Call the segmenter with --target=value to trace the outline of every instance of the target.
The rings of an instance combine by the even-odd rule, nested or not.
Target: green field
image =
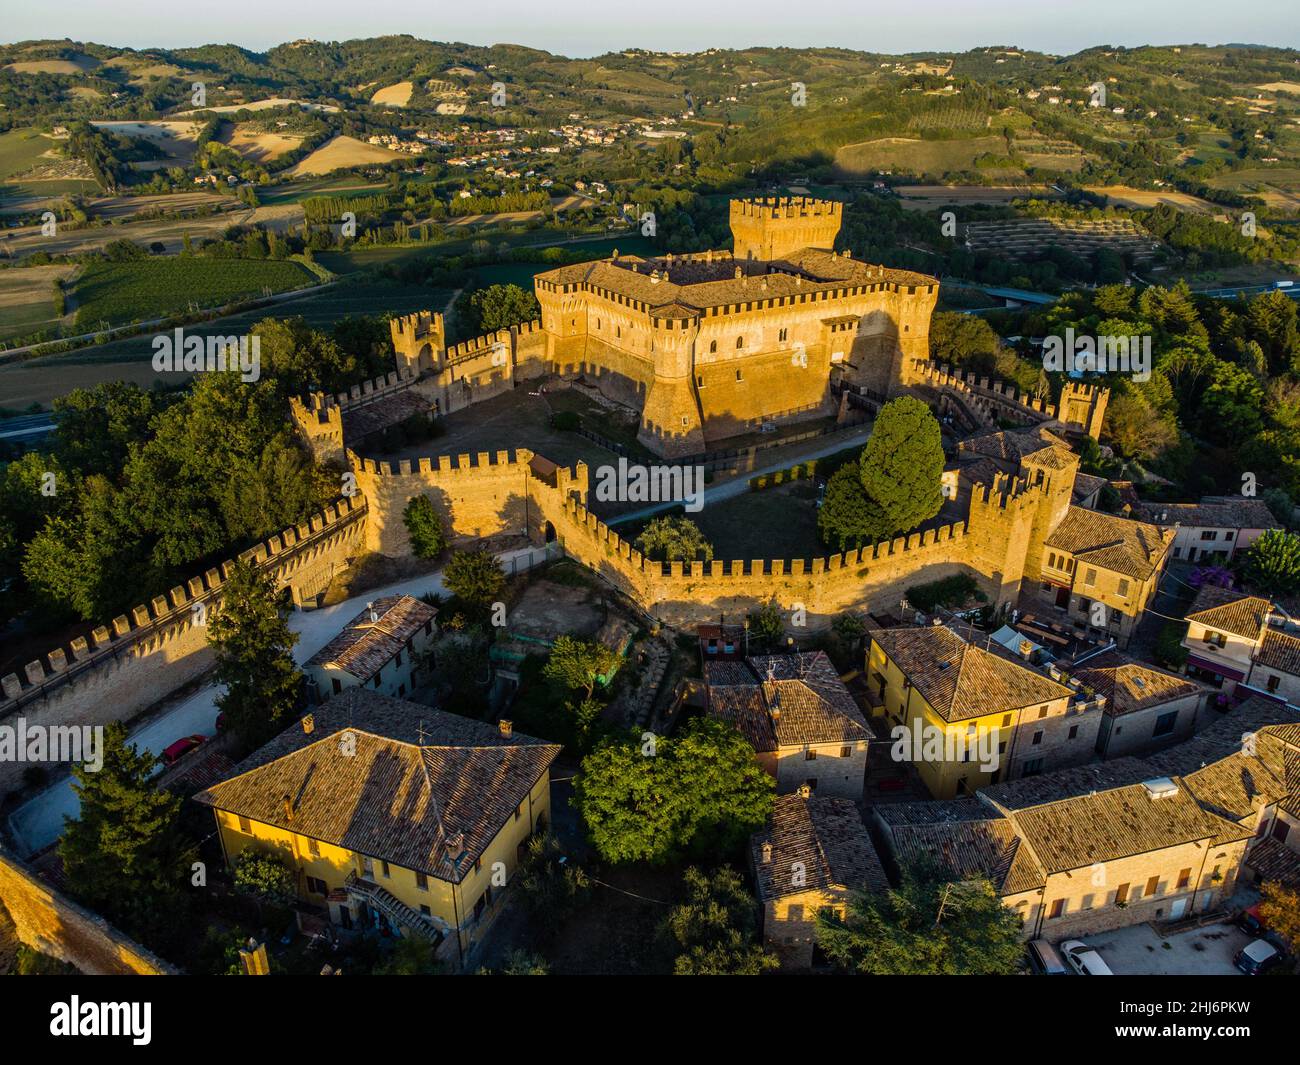
[[[938,175],[974,169],[974,159],[983,154],[1005,155],[1006,142],[998,135],[944,140],[923,140],[907,137],[889,137],[842,146],[836,154],[835,163],[838,170],[849,175],[876,170]]]
[[[589,239],[568,240],[552,231],[541,233],[534,231],[502,234],[477,234],[471,238],[440,243],[399,245],[375,247],[355,247],[345,252],[323,252],[316,255],[316,261],[338,275],[430,257],[454,257],[468,252],[475,241],[486,238],[494,247],[504,242],[512,246],[560,246],[595,258],[608,256],[616,248],[622,253],[645,255],[654,254],[654,245],[646,238],[628,233],[612,238],[600,236]],[[480,269],[517,271],[517,276],[530,275],[551,266],[541,263],[493,264]]]
[[[8,178],[26,171],[36,165],[43,153],[52,147],[55,142],[30,129],[18,129],[0,135],[0,178]]]
[[[239,300],[288,290],[311,283],[315,276],[302,264],[289,261],[257,261],[170,257],[120,263],[105,262],[89,264],[78,280],[74,291],[79,325],[90,330],[103,322],[113,325],[161,317],[192,308],[217,307]]]

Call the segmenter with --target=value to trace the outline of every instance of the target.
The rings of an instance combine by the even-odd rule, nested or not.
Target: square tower
[[[842,221],[842,203],[805,197],[782,197],[776,198],[732,200],[730,204],[730,226],[733,236],[735,258],[762,261],[781,260],[802,249],[832,250]]]

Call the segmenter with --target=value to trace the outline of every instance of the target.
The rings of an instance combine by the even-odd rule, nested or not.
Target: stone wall
[[[525,448],[512,452],[448,455],[389,463],[366,459],[348,451],[348,462],[368,503],[365,548],[393,558],[410,554],[410,539],[402,515],[411,498],[424,493],[434,504],[453,543],[474,540],[501,533],[527,533],[529,526],[529,464],[534,455]]]
[[[103,919],[80,906],[40,879],[29,866],[0,849],[0,899],[15,923],[19,940],[30,947],[74,966],[82,973],[90,975],[179,975],[179,970],[132,940]]]
[[[233,560],[218,565],[102,626],[28,663],[21,676],[12,673],[1,678],[0,724],[21,715],[32,725],[103,725],[115,720],[127,720],[206,671],[212,664],[204,618],[220,608],[222,584],[228,579]],[[280,587],[289,587],[296,603],[307,601],[320,594],[361,544],[367,509],[363,500],[343,498],[298,526],[291,527],[242,553],[238,558],[255,561],[274,576]],[[23,764],[3,761],[0,765],[0,792],[18,785]]]

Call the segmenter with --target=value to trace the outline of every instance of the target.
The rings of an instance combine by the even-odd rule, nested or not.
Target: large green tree
[[[828,480],[822,502],[817,514],[817,522],[820,535],[827,545],[841,552],[873,542],[876,537],[878,526],[876,511],[870,504],[863,487],[860,469],[856,464],[848,464],[836,471]]]
[[[501,330],[538,318],[540,314],[540,307],[533,293],[514,284],[496,284],[468,293],[458,301],[456,309],[462,329],[467,333],[473,335]]]
[[[1276,529],[1267,531],[1252,543],[1246,553],[1242,565],[1243,576],[1253,589],[1267,596],[1291,595],[1300,589],[1300,535]]]
[[[157,759],[128,742],[125,726],[115,721],[104,729],[102,767],[96,772],[82,764],[73,768],[73,789],[81,803],[77,819],[67,818],[58,850],[72,896],[129,933],[156,942],[185,906],[184,891],[191,879],[186,844],[176,825],[182,799],[154,785]]]
[[[208,617],[208,637],[216,657],[216,679],[225,689],[216,701],[241,746],[251,750],[273,737],[291,721],[302,700],[302,677],[290,653],[299,637],[289,629],[286,619],[291,608],[287,589],[277,591],[272,576],[260,572],[251,562],[237,560],[223,588],[220,609]]]
[[[689,855],[721,857],[735,852],[764,823],[772,805],[773,779],[758,766],[752,747],[731,727],[719,721],[698,719],[675,737],[622,737],[606,740],[584,760],[574,785],[576,806],[583,818],[592,844],[607,862],[647,861],[661,864]]]
[[[659,561],[710,561],[713,557],[713,547],[693,520],[678,516],[666,516],[651,520],[635,541],[635,545],[646,557]]]
[[[685,899],[670,912],[666,926],[681,950],[674,964],[675,975],[760,975],[779,966],[779,960],[757,942],[758,916],[756,903],[741,874],[729,866],[721,866],[710,874],[692,866],[684,872]]]
[[[500,595],[505,583],[505,576],[498,559],[488,551],[480,550],[455,552],[446,564],[443,573],[443,580],[446,587],[462,603],[473,610],[483,611]]]
[[[941,487],[944,459],[940,426],[926,405],[915,397],[903,396],[884,404],[872,429],[872,434],[860,458],[861,478],[871,519],[873,540],[883,540],[912,529],[938,514],[943,502]]]
[[[850,973],[874,975],[998,975],[1015,973],[1023,955],[1021,919],[1003,904],[991,882],[983,877],[959,880],[938,864],[923,863],[903,868],[900,886],[881,892],[855,891],[843,917],[826,910],[817,916],[816,936],[820,948],[839,968]]]
[[[432,502],[427,495],[421,494],[410,498],[403,512],[403,521],[410,537],[412,550],[417,557],[427,559],[437,558],[447,546],[447,537],[445,527]]]

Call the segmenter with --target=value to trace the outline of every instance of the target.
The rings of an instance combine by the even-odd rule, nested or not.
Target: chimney
[[[304,733],[309,735],[314,732],[314,715],[309,713],[302,718],[302,725]]]
[[[499,731],[501,736],[508,738],[512,736],[513,727],[512,720],[503,718],[499,720]]]
[[[769,842],[765,842],[761,844],[762,862],[765,864],[772,862],[772,844]]]
[[[286,792],[282,797],[282,803],[285,819],[292,822],[294,815],[294,808],[291,796]]]

